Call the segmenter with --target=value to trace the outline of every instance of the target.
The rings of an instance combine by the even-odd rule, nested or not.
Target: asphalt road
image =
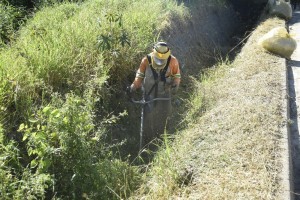
[[[300,143],[299,130],[300,114],[297,113],[300,112],[300,11],[298,7],[298,10],[294,11],[292,19],[288,22],[290,34],[297,42],[297,48],[291,57],[291,60],[288,60],[287,65],[288,63],[288,81],[290,101],[290,118],[292,122],[290,127],[291,141],[291,149],[293,168],[293,172],[294,192],[293,190],[295,200],[300,200]]]

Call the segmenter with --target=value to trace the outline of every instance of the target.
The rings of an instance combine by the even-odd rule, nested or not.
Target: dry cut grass
[[[285,122],[283,115],[283,95],[282,87],[285,77],[285,70],[284,59],[268,53],[258,46],[257,42],[260,37],[276,26],[284,26],[285,22],[277,18],[269,18],[258,25],[236,59],[229,65],[218,67],[213,73],[215,77],[206,81],[197,82],[199,95],[194,95],[191,102],[200,102],[205,97],[205,102],[212,104],[196,117],[197,110],[190,110],[193,115],[187,129],[182,131],[172,143],[159,152],[145,178],[145,182],[136,195],[131,199],[278,199],[281,191],[280,173],[281,169],[280,148],[281,128]],[[204,106],[191,105],[193,109],[200,109]]]

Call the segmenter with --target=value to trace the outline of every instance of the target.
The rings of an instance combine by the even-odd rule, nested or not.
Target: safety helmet
[[[155,44],[153,48],[153,59],[152,59],[154,63],[152,63],[158,66],[158,67],[166,64],[167,62],[167,60],[171,54],[170,50],[167,44],[168,43],[163,42],[159,42]]]

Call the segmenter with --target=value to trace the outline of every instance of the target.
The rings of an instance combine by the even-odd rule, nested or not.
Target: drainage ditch
[[[203,2],[185,0],[185,6],[189,9],[191,17],[187,20],[177,19],[171,19],[170,25],[161,34],[161,38],[168,42],[172,50],[172,52],[178,59],[182,68],[182,79],[181,88],[186,91],[190,91],[189,84],[190,76],[196,77],[200,75],[201,71],[214,65],[222,59],[226,59],[228,52],[231,52],[230,58],[234,58],[235,56],[246,41],[246,38],[256,24],[267,3],[253,3],[245,2],[241,4],[237,1],[229,1],[230,4],[225,6],[221,4],[215,5],[211,4],[203,4]],[[138,138],[132,138],[124,148],[129,150],[134,159],[138,147]],[[131,137],[134,135],[139,136],[138,123],[137,126],[126,129],[131,131]],[[172,120],[175,124],[182,120],[180,118],[180,113],[174,117],[177,119]],[[139,121],[139,116],[135,116],[136,120],[134,121]],[[140,111],[135,113],[140,116]],[[174,129],[169,132],[174,132],[176,128]],[[179,98],[185,98],[184,96]],[[173,127],[171,124],[169,127]]]

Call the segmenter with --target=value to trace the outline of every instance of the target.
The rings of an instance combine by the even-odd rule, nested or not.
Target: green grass
[[[146,54],[151,48],[153,43],[160,39],[159,31],[172,15],[185,15],[184,7],[179,5],[174,1],[166,1],[156,0],[151,2],[126,0],[118,1],[90,0],[80,4],[72,3],[64,3],[42,8],[20,28],[15,39],[11,43],[0,50],[0,121],[2,125],[1,134],[1,149],[5,150],[0,152],[1,162],[0,173],[2,177],[13,177],[4,179],[0,184],[0,194],[5,199],[18,199],[25,195],[31,198],[71,198],[112,199],[127,198],[138,185],[140,175],[137,167],[132,166],[126,158],[121,158],[112,151],[113,147],[118,148],[106,142],[119,120],[131,120],[128,116],[121,114],[127,108],[118,100],[124,98],[122,90],[128,76],[132,75],[138,66],[142,55]],[[109,37],[113,49],[101,48],[99,41],[101,35]],[[130,46],[124,45],[117,39],[120,33],[126,33],[130,42]],[[107,16],[121,17],[121,21],[111,21]],[[10,148],[14,149],[11,156],[6,155]],[[115,95],[122,95],[118,99]]]

